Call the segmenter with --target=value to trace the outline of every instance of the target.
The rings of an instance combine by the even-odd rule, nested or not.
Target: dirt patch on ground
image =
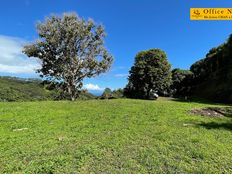
[[[232,115],[232,109],[228,108],[212,107],[207,107],[209,108],[196,109],[192,109],[190,112],[191,114],[204,116],[213,117],[223,117],[227,116]]]

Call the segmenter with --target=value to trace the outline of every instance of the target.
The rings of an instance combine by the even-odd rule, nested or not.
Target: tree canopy
[[[83,85],[83,79],[93,77],[105,72],[110,68],[113,58],[108,52],[104,46],[104,39],[106,35],[102,25],[98,25],[92,20],[86,20],[73,13],[69,14],[64,14],[62,17],[54,15],[42,22],[38,23],[37,28],[39,39],[34,43],[25,46],[23,52],[30,57],[35,57],[39,59],[41,63],[41,68],[37,72],[41,74],[41,76],[54,83],[55,82],[65,95],[68,95],[71,100],[75,100],[78,96],[79,92]]]
[[[143,98],[147,99],[150,98],[151,91],[157,92],[157,93],[161,94],[165,94],[171,84],[171,66],[168,61],[165,52],[159,49],[151,49],[146,51],[142,51],[137,54],[135,58],[135,62],[131,69],[129,73],[129,77],[128,79],[129,81],[124,91],[126,92],[124,92],[127,97],[138,98]]]
[[[189,70],[184,70],[177,68],[176,68],[172,70],[172,84],[170,88],[171,88],[171,95],[176,97],[185,96],[189,96],[191,91],[190,92],[193,77],[193,73]]]

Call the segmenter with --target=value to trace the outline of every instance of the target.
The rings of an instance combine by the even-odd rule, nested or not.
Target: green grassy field
[[[0,103],[0,173],[110,173],[211,173],[232,173],[232,117],[218,118],[212,118],[187,114],[189,109],[213,106],[213,104],[194,103],[173,101],[166,99],[160,99],[157,101],[118,99],[116,100],[97,100],[70,102],[66,101],[52,102]]]

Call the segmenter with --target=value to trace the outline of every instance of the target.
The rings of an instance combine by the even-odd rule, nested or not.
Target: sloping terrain
[[[228,115],[224,117],[207,117],[189,114],[189,110],[193,109],[211,107],[221,107],[220,105],[199,103],[184,102],[164,99],[160,99],[155,101],[120,99],[114,100],[94,100],[71,102],[66,101],[52,102],[47,101],[43,102],[27,102],[21,103],[17,102],[5,103],[0,103],[0,173],[117,173],[232,173],[232,117]],[[223,105],[223,107],[232,107]]]
[[[36,79],[22,79],[11,77],[0,77],[0,101],[28,101],[55,100],[57,99],[59,95],[56,91],[52,90],[48,90],[40,83],[43,81]],[[82,92],[79,99],[93,99],[96,97],[95,96],[87,92],[84,93]]]
[[[51,99],[54,92],[47,90],[41,85],[41,81],[32,79],[23,79],[8,77],[0,77],[0,101],[25,101],[42,100],[46,100]]]

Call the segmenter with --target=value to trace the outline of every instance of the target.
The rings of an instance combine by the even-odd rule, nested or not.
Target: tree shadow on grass
[[[186,102],[197,103],[203,104],[218,105],[227,105],[228,107],[228,104],[224,103],[220,103],[208,100],[196,98],[190,98],[186,99],[182,98],[173,98],[170,100],[174,101],[188,103]]]
[[[211,122],[209,123],[201,123],[197,125],[203,127],[205,128],[208,129],[223,129],[232,131],[232,123],[221,123]]]
[[[228,111],[229,112],[227,112],[223,115],[226,117],[232,118],[232,112],[231,107],[227,107]]]

